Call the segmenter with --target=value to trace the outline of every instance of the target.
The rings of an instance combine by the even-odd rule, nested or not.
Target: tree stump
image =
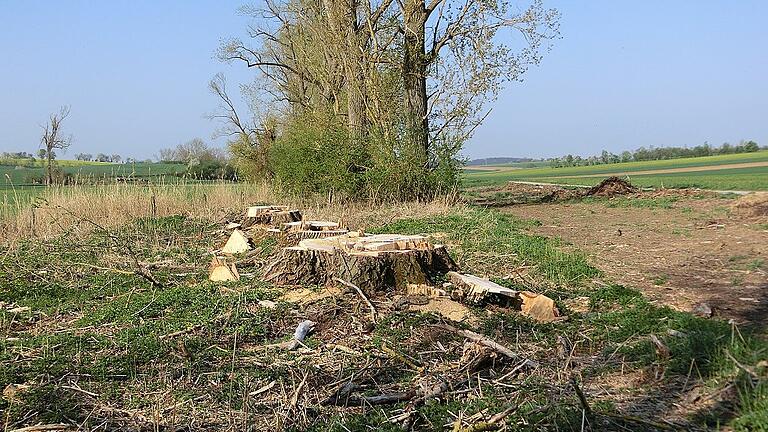
[[[334,284],[333,279],[338,278],[356,285],[369,294],[382,291],[405,290],[409,283],[414,284],[432,283],[436,276],[458,268],[443,245],[431,245],[424,236],[405,236],[388,234],[380,235],[364,235],[354,232],[342,236],[302,240],[298,246],[284,248],[276,260],[269,264],[265,270],[265,279],[279,285],[321,285]]]
[[[300,210],[291,210],[286,206],[252,206],[247,209],[246,215],[242,223],[242,227],[249,227],[255,225],[271,226],[278,229],[283,223],[297,222],[302,220],[302,216]]]

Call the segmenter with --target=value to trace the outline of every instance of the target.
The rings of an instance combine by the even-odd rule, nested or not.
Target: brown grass
[[[318,196],[298,197],[280,193],[266,184],[242,184],[218,183],[214,184],[185,184],[154,186],[123,184],[92,186],[68,186],[56,187],[46,190],[36,206],[30,205],[12,212],[0,213],[0,244],[15,245],[20,240],[30,238],[50,238],[69,231],[79,234],[90,232],[94,225],[82,222],[87,219],[107,228],[120,226],[141,217],[161,217],[173,215],[181,215],[216,222],[236,220],[247,206],[259,204],[285,204],[301,210],[306,218],[337,221],[341,220],[352,228],[358,229],[389,222],[401,217],[445,214],[455,207],[455,199],[451,197],[442,197],[426,202],[395,203],[384,205],[380,203],[353,201]]]

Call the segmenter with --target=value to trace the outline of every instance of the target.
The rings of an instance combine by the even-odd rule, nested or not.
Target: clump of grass
[[[578,201],[588,203],[600,203],[610,208],[654,208],[669,209],[674,208],[674,204],[678,201],[677,197],[670,196],[654,197],[627,197],[617,196],[608,198],[600,197],[586,197]]]
[[[599,275],[599,271],[588,263],[585,254],[564,250],[560,241],[526,233],[525,229],[536,225],[536,221],[521,220],[495,211],[475,208],[461,211],[450,215],[424,218],[407,218],[370,230],[377,233],[392,232],[408,234],[431,234],[438,242],[448,242],[451,246],[451,252],[464,271],[481,275],[505,275],[515,267],[533,266],[537,274],[554,283],[576,285],[588,279]]]

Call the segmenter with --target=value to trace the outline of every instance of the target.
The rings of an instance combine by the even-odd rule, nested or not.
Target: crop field
[[[636,185],[647,187],[685,188],[690,187],[718,190],[768,190],[768,150],[754,153],[722,155],[698,158],[688,158],[668,160],[557,168],[511,169],[499,166],[494,172],[487,166],[482,172],[469,166],[464,178],[466,187],[501,185],[511,180],[551,183],[585,185],[594,185],[603,178],[612,175],[628,178]]]
[[[163,176],[171,176],[184,171],[185,166],[181,164],[149,163],[141,162],[126,164],[120,164],[63,160],[55,162],[63,171],[81,178],[95,179],[121,177],[151,178]],[[45,168],[38,162],[34,165],[14,164],[7,160],[0,160],[0,189],[7,188],[12,185],[28,185],[35,179],[41,179],[45,173]]]
[[[179,179],[176,174],[184,171],[185,166],[181,164],[149,163],[114,164],[109,163],[62,160],[55,163],[67,173],[74,175],[76,183],[89,183],[95,181],[104,181],[108,183],[117,178],[132,178],[142,180],[151,180],[158,186],[168,185],[181,182],[190,184],[190,180]],[[38,162],[31,166],[27,160],[16,161],[4,159],[0,161],[0,214],[16,212],[32,203],[35,199],[44,195],[47,187],[38,183],[45,175],[45,168]],[[82,184],[77,187],[87,187]]]

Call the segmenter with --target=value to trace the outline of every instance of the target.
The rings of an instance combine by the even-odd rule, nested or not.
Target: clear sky
[[[569,153],[587,155],[606,149],[616,152],[641,146],[677,146],[751,139],[768,146],[768,1],[586,1],[544,0],[546,5],[562,10],[561,36],[539,67],[530,69],[523,83],[511,83],[493,105],[494,110],[464,151],[471,157],[504,156],[553,156]],[[220,71],[227,76],[234,91],[237,83],[250,81],[254,74],[243,66],[222,64],[213,55],[222,37],[242,34],[248,21],[236,13],[241,1],[78,1],[0,0],[0,151],[36,151],[41,127],[49,113],[68,103],[73,109],[65,130],[76,137],[68,154],[105,152],[143,158],[154,156],[158,148],[171,146],[198,137],[222,145],[222,140],[210,140],[217,125],[204,117],[216,108],[217,100],[207,91],[207,80]]]

